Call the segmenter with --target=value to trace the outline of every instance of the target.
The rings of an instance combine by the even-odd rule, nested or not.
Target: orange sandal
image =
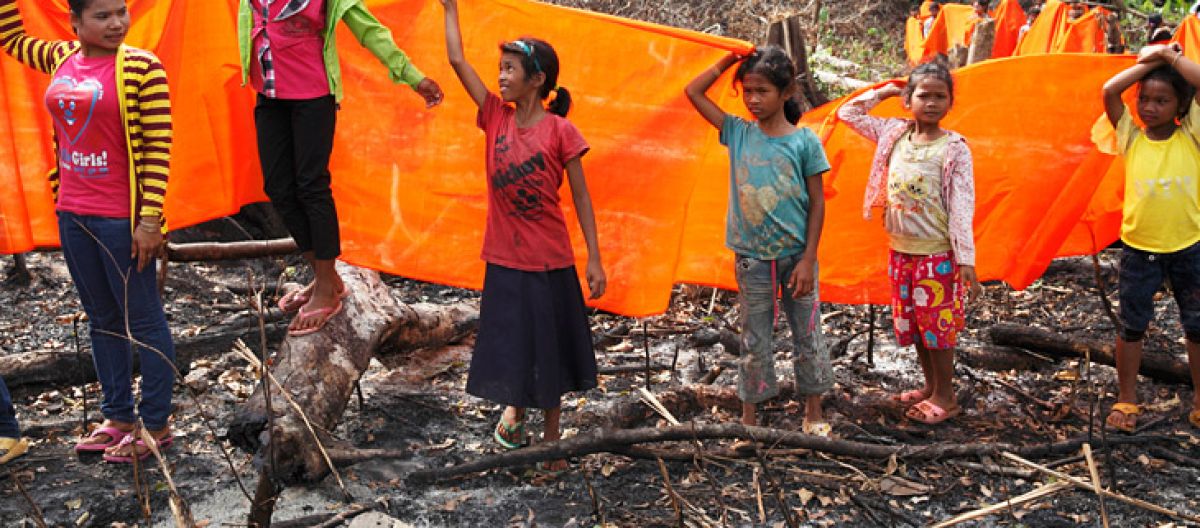
[[[1193,427],[1200,428],[1200,409],[1197,409],[1190,412],[1188,416],[1188,421]]]
[[[1135,432],[1137,424],[1137,418],[1142,412],[1140,408],[1137,404],[1124,402],[1118,402],[1113,405],[1109,414],[1105,421],[1107,429],[1111,431],[1118,431],[1131,434]],[[1121,418],[1118,422],[1113,419],[1115,413],[1120,413]],[[1132,424],[1128,421],[1129,416],[1134,418]]]

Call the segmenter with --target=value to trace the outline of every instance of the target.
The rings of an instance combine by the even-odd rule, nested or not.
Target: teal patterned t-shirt
[[[737,254],[763,260],[773,260],[803,252],[806,246],[807,221],[810,200],[807,189],[807,178],[831,170],[822,146],[814,133],[806,128],[798,128],[795,133],[779,137],[768,136],[753,122],[728,114],[720,131],[720,142],[729,148],[731,184],[728,212],[726,245]]]

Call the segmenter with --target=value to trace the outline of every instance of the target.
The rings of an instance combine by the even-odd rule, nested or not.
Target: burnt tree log
[[[0,356],[0,375],[11,390],[38,390],[79,385],[96,381],[90,348],[78,352],[71,350],[42,351]],[[176,364],[185,375],[189,366],[194,360],[221,355],[229,351],[238,339],[251,343],[259,342],[260,333],[257,316],[247,316],[228,323],[207,327],[195,335],[175,338]],[[265,317],[268,340],[277,341],[286,333],[286,324],[276,322],[283,320],[283,315],[277,310],[271,310]],[[82,322],[78,326],[80,345],[87,341],[87,324]],[[134,354],[134,373],[139,371],[139,356]]]
[[[353,267],[339,262],[338,269],[349,293],[343,300],[342,312],[333,318],[317,333],[298,337],[288,336],[272,357],[271,373],[304,411],[307,418],[318,431],[333,431],[340,422],[358,380],[382,347],[398,351],[448,344],[474,332],[478,308],[465,304],[446,306],[423,304],[407,305],[396,300],[376,272]],[[315,440],[303,420],[280,394],[278,387],[271,387],[271,408],[275,413],[272,430],[268,430],[267,408],[261,385],[235,414],[229,428],[229,440],[241,448],[259,453],[258,460],[265,462],[268,455],[274,458],[262,467],[275,482],[286,483],[317,480],[330,471]]]
[[[1083,358],[1090,355],[1092,362],[1115,367],[1115,346],[1114,342],[1074,338],[1039,328],[1014,324],[1002,323],[991,326],[989,330],[990,339],[996,345],[1016,347],[1060,358]],[[1187,363],[1178,359],[1171,354],[1146,350],[1143,356],[1139,374],[1161,381],[1180,384],[1191,384],[1190,372]]]

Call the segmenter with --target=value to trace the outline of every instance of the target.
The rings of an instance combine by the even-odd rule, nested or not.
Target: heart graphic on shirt
[[[63,127],[67,133],[67,140],[72,144],[76,143],[87,129],[103,90],[101,83],[93,79],[87,79],[81,82],[77,82],[71,77],[64,76],[56,79],[52,82],[48,90],[48,97],[51,104],[57,107],[56,111],[52,112],[55,118]]]

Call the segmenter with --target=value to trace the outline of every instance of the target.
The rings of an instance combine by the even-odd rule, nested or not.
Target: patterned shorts
[[[960,285],[959,269],[950,252],[928,255],[912,255],[891,251],[888,274],[892,284],[892,306],[894,329],[899,346],[908,346],[920,341],[926,349],[935,350],[950,349],[956,347],[958,334],[964,326],[963,289]]]

